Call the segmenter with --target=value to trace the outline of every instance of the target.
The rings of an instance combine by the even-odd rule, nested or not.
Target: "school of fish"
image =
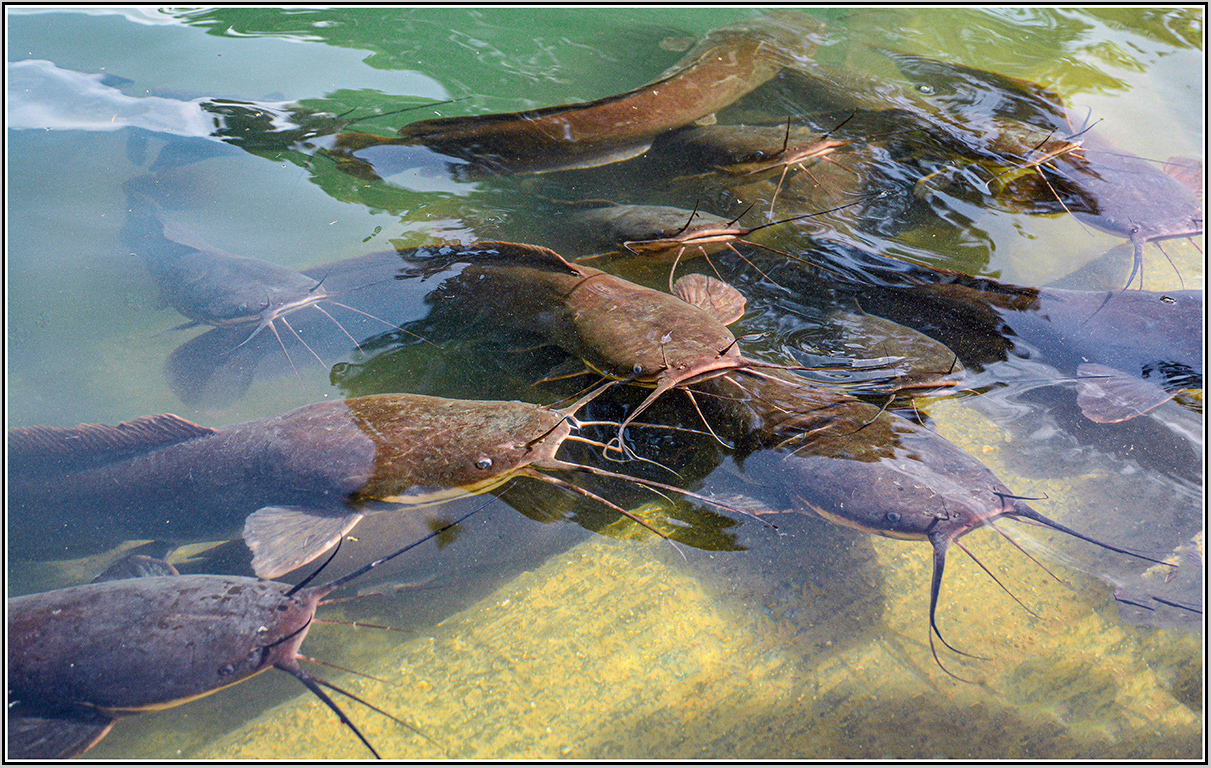
[[[361,699],[301,670],[298,651],[321,599],[380,562],[319,587],[272,582],[330,554],[370,514],[404,514],[482,493],[487,501],[522,483],[551,486],[665,539],[678,552],[688,541],[613,495],[615,487],[672,497],[736,518],[804,514],[871,534],[929,543],[933,551],[928,614],[921,624],[937,667],[961,682],[940,651],[970,657],[945,639],[937,617],[947,551],[973,530],[1026,521],[1148,567],[1175,568],[1159,552],[1064,525],[1040,511],[1046,504],[1004,484],[979,459],[943,439],[915,414],[914,396],[974,393],[969,377],[1013,357],[1046,363],[1070,389],[1082,416],[1099,425],[1124,425],[1202,386],[1204,292],[1140,290],[1143,248],[1202,234],[1202,162],[1176,157],[1161,166],[1123,153],[1072,117],[1059,96],[1039,84],[896,51],[878,52],[916,87],[886,88],[814,61],[821,28],[801,11],[779,11],[713,31],[658,80],[612,97],[509,114],[469,115],[411,122],[390,137],[351,129],[352,121],[330,121],[335,138],[320,154],[357,179],[373,179],[398,153],[421,148],[445,159],[456,178],[528,180],[515,189],[538,214],[518,231],[459,245],[444,243],[370,254],[297,271],[243,254],[228,254],[177,242],[166,227],[155,175],[127,181],[123,243],[146,267],[164,304],[206,331],[184,342],[165,363],[170,385],[185,406],[227,407],[272,367],[300,376],[300,366],[322,364],[348,396],[229,426],[209,427],[174,414],[135,414],[120,424],[18,426],[8,431],[8,556],[18,560],[60,560],[108,551],[128,541],[244,541],[251,573],[182,576],[161,557],[125,560],[90,584],[9,599],[8,754],[12,759],[64,759],[81,755],[125,716],[180,705],[277,666],[316,693],[377,758],[378,751],[322,689]],[[869,250],[859,232],[872,219],[894,228],[894,205],[933,209],[953,199],[1020,213],[1072,216],[1131,243],[1131,270],[1106,292],[1021,286],[909,262]],[[501,341],[556,350],[542,382],[558,393],[542,403],[519,400],[511,389],[481,400],[397,391],[359,391],[358,370],[384,366],[412,346]],[[884,340],[886,355],[820,360],[753,350],[753,340],[728,328],[746,316],[750,299],[730,283],[737,271],[756,271],[771,290],[804,298],[826,289],[856,307],[849,321]],[[642,435],[666,430],[741,467],[745,491],[717,496],[647,455]],[[797,106],[795,117],[744,109],[766,90]],[[621,199],[576,198],[577,180],[588,177]],[[404,323],[397,310],[404,294],[428,308],[424,321]],[[206,650],[182,658],[181,643]]]

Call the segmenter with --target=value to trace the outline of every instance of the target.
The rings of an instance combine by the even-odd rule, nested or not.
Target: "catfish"
[[[138,555],[120,560],[88,584],[13,598],[7,601],[8,699],[7,758],[22,760],[75,758],[105,737],[120,718],[175,707],[245,681],[272,667],[288,672],[322,700],[375,756],[380,754],[323,689],[336,691],[402,724],[407,724],[341,687],[307,673],[299,664],[299,650],[325,597],[374,568],[453,528],[482,507],[402,548],[325,585],[307,587],[318,571],[296,585],[246,577],[211,575],[181,575],[166,561]]]
[[[936,180],[955,168],[979,167],[980,184],[963,183],[959,189],[978,195],[984,202],[1016,212],[1041,214],[1070,213],[1098,228],[1130,239],[1136,258],[1126,285],[1130,285],[1141,268],[1143,245],[1169,239],[1203,234],[1201,161],[1173,156],[1164,164],[1144,159],[1118,149],[1079,120],[1073,119],[1061,95],[1039,83],[905,52],[876,49],[904,74],[909,81],[902,84],[837,70],[807,60],[781,74],[781,85],[812,108],[888,114],[888,121],[911,131],[916,140],[902,152],[915,162],[936,168],[916,180],[917,196],[928,197]]]
[[[729,285],[703,275],[686,275],[678,281],[673,296],[568,260],[541,246],[499,242],[483,242],[461,248],[417,249],[417,258],[431,252],[433,263],[416,273],[434,273],[460,261],[468,263],[457,276],[448,279],[426,299],[435,305],[429,321],[437,323],[448,322],[463,326],[478,325],[485,320],[537,335],[582,361],[588,371],[608,379],[650,386],[654,391],[619,424],[619,433],[659,397],[673,389],[688,391],[688,386],[731,370],[784,368],[788,366],[749,359],[740,354],[735,338],[726,326],[743,315],[745,298]]]
[[[750,487],[742,499],[728,495],[727,500],[753,514],[793,513],[815,515],[836,524],[891,538],[928,541],[934,550],[928,614],[930,650],[936,662],[945,673],[965,682],[941,663],[933,638],[960,655],[967,655],[946,642],[936,620],[948,548],[953,544],[976,558],[958,539],[972,531],[1006,518],[1037,524],[1115,552],[1159,564],[1159,560],[1092,538],[1045,516],[1012,492],[980,461],[925,427],[856,398],[824,389],[809,389],[778,370],[760,377],[738,370],[696,385],[715,431],[728,437],[735,444],[735,459]]]
[[[1091,421],[1114,424],[1145,414],[1184,390],[1203,387],[1203,335],[1204,294],[1202,290],[1148,291],[1083,291],[1044,287],[1032,288],[913,265],[907,274],[899,269],[880,272],[864,259],[867,284],[849,287],[861,309],[916,329],[954,350],[965,364],[978,369],[1012,356],[1041,360],[1075,381],[1080,409]],[[880,275],[893,277],[889,283],[878,285]]]
[[[304,406],[283,415],[214,430],[170,414],[144,417],[114,426],[90,424],[68,429],[40,426],[9,430],[10,557],[68,556],[137,537],[215,539],[242,529],[256,574],[269,579],[296,569],[330,549],[366,515],[429,506],[462,497],[494,491],[515,478],[528,477],[579,494],[632,519],[663,537],[655,528],[610,501],[549,473],[553,471],[582,472],[694,497],[691,492],[667,484],[556,458],[563,443],[580,439],[574,414],[611,384],[594,389],[561,411],[518,401],[459,400],[411,394],[381,394]]]
[[[347,163],[371,156],[366,149],[391,145],[422,146],[441,154],[471,163],[469,170],[500,173],[539,172],[595,167],[643,155],[657,135],[709,116],[770,80],[784,67],[810,56],[817,26],[808,16],[785,13],[748,20],[712,31],[663,77],[634,90],[581,104],[572,104],[514,113],[431,119],[408,124],[393,138],[349,131],[338,136],[334,154]]]
[[[384,394],[305,406],[285,414],[216,430],[170,414],[144,417],[115,426],[86,424],[75,428],[29,427],[9,430],[9,497],[10,557],[67,557],[98,551],[130,538],[214,540],[244,530],[258,576],[275,577],[300,566],[330,548],[367,513],[427,505],[496,488],[559,445],[572,432],[564,413],[522,402],[464,401],[405,394]]]

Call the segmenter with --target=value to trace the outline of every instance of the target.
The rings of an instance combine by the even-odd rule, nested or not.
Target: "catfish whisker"
[[[576,435],[570,435],[565,439],[572,441],[590,445],[602,449],[602,454],[607,460],[611,460],[609,454],[610,444]],[[654,460],[642,456],[638,454],[633,454],[633,458],[646,463],[651,464],[672,474],[679,478],[684,476],[669,467]]]
[[[353,669],[305,655],[298,654],[296,658],[305,661],[321,666],[362,677],[367,678],[389,685],[396,685],[387,680]],[[375,625],[365,625],[355,622],[349,622],[314,619],[315,623],[348,625],[373,627]],[[386,629],[392,628],[382,627]]]
[[[992,521],[988,520],[984,524],[991,528],[1003,537],[1013,546],[1045,572],[1061,584],[1068,586],[1068,584],[1055,574],[1003,530]]]
[[[276,328],[275,323],[271,322],[268,327],[273,334],[284,354],[294,373],[300,384],[304,384],[302,378]],[[236,348],[249,341],[261,329],[259,328]]]
[[[1165,249],[1162,243],[1159,240],[1154,243],[1162,253],[1179,278],[1179,284],[1184,290],[1184,280],[1181,274],[1173,260]]]
[[[411,724],[397,717],[349,691],[321,678],[312,677],[318,684],[340,693],[403,726],[440,749],[445,755],[445,751],[440,744]]]
[[[528,472],[521,473],[539,480],[552,484],[599,503],[621,514],[642,526],[668,542],[685,559],[685,554],[676,543],[663,533],[633,513],[606,499],[584,488],[578,486],[563,479],[537,472]],[[580,465],[568,462],[558,462],[574,469],[584,471],[589,470],[596,475],[598,471],[585,465]],[[623,475],[617,477],[634,480]]]
[[[323,308],[317,304],[311,306],[323,314],[336,325],[336,326],[349,340],[353,342],[356,348],[361,349],[361,343],[356,340],[345,328],[342,324],[337,321],[332,315]]]
[[[963,551],[1007,594],[1017,603],[1032,616],[1036,618],[1043,618],[1026,605],[1015,595],[965,546],[961,540],[956,539],[952,543]]]
[[[389,328],[400,331],[420,341],[422,341],[436,347],[437,345],[425,338],[408,330],[401,326],[393,324],[385,320],[370,313],[365,312],[349,305],[328,298],[327,301],[335,305],[377,321]]]
[[[652,489],[659,488],[739,515],[761,519],[744,510],[724,503],[710,497],[664,483],[644,478],[635,477],[588,465],[583,465],[570,462],[558,462],[564,466],[556,466],[556,468],[582,472],[608,478],[621,480]],[[761,521],[766,525],[773,527],[769,522]]]
[[[282,323],[303,345],[317,360],[321,365],[325,365],[324,361],[314,350],[290,324],[284,316],[277,319],[282,322]]]
[[[341,723],[350,729],[377,759],[381,759],[379,753],[334,701],[322,690],[321,685],[331,687],[335,690],[339,690],[327,682],[312,676],[295,663],[289,666],[282,665],[278,667],[290,673],[306,687],[337,715]]]

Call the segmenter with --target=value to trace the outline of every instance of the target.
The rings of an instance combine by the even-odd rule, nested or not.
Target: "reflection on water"
[[[211,427],[268,418],[309,403],[386,391],[552,403],[588,380],[538,381],[577,372],[565,355],[524,334],[438,328],[429,297],[451,273],[409,277],[395,249],[497,238],[556,246],[569,257],[601,251],[601,237],[577,237],[567,204],[589,200],[695,208],[747,225],[844,204],[874,188],[885,196],[811,221],[807,232],[936,266],[1028,285],[1104,291],[1120,288],[1134,261],[1120,234],[999,204],[985,168],[948,161],[963,133],[913,158],[907,125],[938,105],[962,104],[909,53],[1044,85],[1118,150],[1156,161],[1201,154],[1201,9],[818,10],[824,24],[814,61],[902,98],[909,121],[863,113],[873,95],[836,89],[818,110],[781,79],[719,113],[717,121],[848,133],[853,144],[800,170],[711,181],[682,171],[660,148],[632,163],[553,174],[468,176],[428,149],[358,156],[366,166],[342,162],[332,135],[344,129],[386,135],[414,120],[539,108],[622,93],[662,75],[706,32],[756,14],[732,9],[592,9],[576,13],[501,9],[225,9],[165,13],[30,12],[10,15],[8,334],[9,426],[107,424],[169,411]],[[1093,537],[1183,565],[1169,571],[1022,523],[974,532],[962,541],[1001,584],[965,556],[950,557],[937,617],[947,642],[977,659],[944,652],[944,663],[979,686],[953,681],[934,665],[928,646],[929,544],[880,538],[783,511],[791,502],[768,495],[758,518],[705,510],[604,481],[585,485],[689,543],[684,556],[628,520],[556,489],[518,484],[454,542],[425,550],[359,587],[381,595],[321,610],[322,617],[391,624],[404,632],[317,625],[302,652],[382,678],[324,675],[416,725],[423,738],[353,703],[346,710],[385,756],[401,758],[852,757],[1197,758],[1202,738],[1201,616],[1183,607],[1201,607],[1203,450],[1200,389],[1123,424],[1093,424],[1077,408],[1070,360],[1013,354],[979,362],[966,384],[982,396],[916,400],[928,423],[1046,515]],[[88,758],[368,757],[319,702],[276,673],[175,709],[123,720]],[[163,246],[265,260],[367,316],[328,305],[345,332],[311,307],[286,316],[296,335],[225,328],[164,332],[181,323],[130,243],[132,179],[154,203]],[[749,298],[749,314],[732,328],[746,355],[772,361],[894,357],[916,347],[892,337],[877,349],[828,275],[742,244],[709,260]],[[744,488],[742,473],[684,400],[666,395],[643,418],[686,430],[632,429],[638,452],[682,473],[675,481],[728,499]],[[1143,248],[1144,288],[1160,292],[1203,286],[1202,236]],[[425,529],[416,519],[382,514],[363,522],[333,568],[344,573]],[[109,563],[103,558],[57,564],[9,559],[9,591],[15,594],[88,581]],[[595,265],[662,289],[669,268],[620,259]],[[814,246],[793,224],[753,233],[759,243],[797,254]],[[616,419],[644,398],[628,388],[595,402],[584,419]],[[245,568],[247,553],[225,559],[214,553],[181,570]],[[620,469],[669,483],[666,469],[629,464]],[[677,273],[712,270],[691,253]],[[164,70],[163,46],[183,64]]]

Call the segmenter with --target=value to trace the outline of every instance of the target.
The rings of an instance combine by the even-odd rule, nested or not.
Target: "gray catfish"
[[[883,51],[927,95],[925,99],[940,110],[947,135],[993,167],[994,197],[1015,210],[1034,213],[1069,212],[1097,228],[1128,238],[1134,246],[1135,262],[1125,285],[1130,286],[1142,265],[1142,249],[1146,243],[1202,234],[1205,225],[1201,199],[1202,163],[1194,159],[1172,158],[1163,167],[1121,150],[1092,130],[1076,128],[1060,96],[1030,81],[900,52]]]
[[[966,364],[982,367],[1012,354],[1043,361],[1075,379],[1080,409],[1090,420],[1101,423],[1122,422],[1150,411],[1183,390],[1203,388],[1203,354],[1202,321],[1205,297],[1200,289],[1157,292],[1130,290],[1111,292],[1025,287],[940,273],[932,277],[944,280],[910,287],[871,287],[858,290],[858,300],[863,309],[906,325],[932,337],[956,351]]]
[[[367,341],[384,334],[398,333],[392,330],[416,318],[422,312],[424,288],[394,278],[401,266],[401,255],[395,251],[382,251],[333,262],[301,271],[303,275],[341,299],[339,305],[333,301],[324,312],[297,312],[289,316],[290,327],[313,354],[306,359],[346,360]],[[170,354],[164,366],[171,388],[186,405],[220,411],[239,399],[256,378],[298,371],[303,363],[285,354],[277,336],[265,334],[250,335],[255,326],[216,327],[185,342]],[[397,332],[419,343],[420,339],[401,330]],[[340,320],[335,324],[329,314]]]
[[[974,558],[958,539],[971,531],[1004,518],[1035,523],[1117,552],[1158,563],[1148,557],[1091,538],[1042,515],[1009,490],[987,467],[931,430],[843,394],[807,387],[776,371],[759,378],[742,371],[715,378],[697,386],[716,431],[735,441],[738,460],[759,501],[753,512],[791,511],[817,515],[835,523],[892,538],[929,541],[934,551],[929,608],[930,648],[941,669],[954,676],[939,660],[933,641],[935,635],[951,650],[938,628],[936,614],[948,548],[954,543]],[[770,509],[763,501],[773,490],[791,509]]]
[[[1122,151],[1086,128],[1076,127],[1061,96],[1038,83],[900,51],[878,50],[909,79],[904,85],[833,69],[808,61],[785,73],[784,81],[807,107],[887,114],[897,128],[910,129],[917,138],[907,150],[914,158],[946,169],[971,164],[981,167],[987,185],[981,190],[966,182],[959,188],[980,194],[984,201],[1026,213],[1070,212],[1098,228],[1129,238],[1135,247],[1136,259],[1127,286],[1140,268],[1144,243],[1202,234],[1201,162],[1174,158],[1164,167]],[[928,174],[917,182],[917,194],[924,197],[943,170]]]
[[[358,341],[324,308],[326,303],[375,320],[388,329],[396,327],[386,321],[341,302],[316,279],[306,274],[265,260],[200,249],[175,241],[166,236],[161,208],[144,189],[155,183],[154,177],[142,177],[126,182],[128,213],[122,232],[123,244],[143,260],[158,286],[161,301],[191,320],[171,330],[207,325],[244,334],[233,347],[244,346],[266,328],[272,333],[282,351],[290,358],[278,329],[280,323],[315,356],[319,356],[290,323],[287,316],[309,308],[325,317],[356,345]]]
[[[325,703],[378,758],[377,751],[320,686],[329,688],[407,725],[344,689],[309,674],[298,665],[299,651],[323,598],[368,571],[456,525],[475,511],[407,546],[325,585],[305,587],[315,574],[296,586],[253,578],[211,575],[181,576],[166,562],[141,557],[131,577],[127,568],[112,568],[89,584],[14,598],[7,601],[8,699],[7,758],[20,760],[73,758],[103,739],[120,717],[178,706],[248,679],[272,667],[290,673]]]

